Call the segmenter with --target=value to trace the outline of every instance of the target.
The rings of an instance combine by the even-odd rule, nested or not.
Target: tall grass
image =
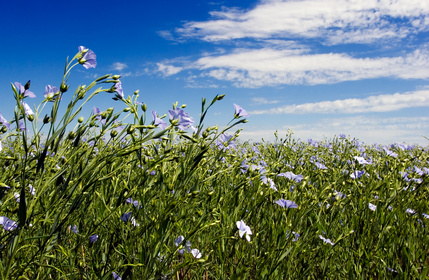
[[[68,93],[67,81],[73,67],[83,64],[86,51],[81,50],[66,66],[59,90],[44,100],[32,116],[21,103],[26,98],[16,85],[12,85],[17,104],[10,129],[3,128],[0,163],[3,167],[0,176],[0,214],[3,227],[0,231],[0,278],[5,279],[303,279],[391,279],[425,279],[429,278],[428,195],[429,154],[427,148],[397,144],[389,146],[363,145],[356,140],[341,136],[330,140],[301,142],[293,138],[290,132],[283,139],[277,135],[274,143],[239,142],[239,131],[229,132],[238,124],[247,122],[238,110],[224,129],[204,126],[204,119],[210,107],[224,97],[216,96],[209,104],[203,99],[200,121],[186,131],[181,126],[188,117],[177,103],[172,108],[183,117],[169,115],[169,121],[147,113],[146,105],[138,102],[138,91],[125,99],[118,76],[107,75],[97,79],[88,86],[79,87],[71,98],[62,117],[57,114]],[[95,94],[114,94],[114,98],[127,106],[123,112],[94,110],[86,119],[79,116],[88,112],[85,105]],[[48,134],[43,136],[38,120],[46,106],[50,112],[41,122]],[[277,203],[281,199],[296,203],[298,208],[286,208]],[[251,230],[241,235],[236,224],[243,221]]]

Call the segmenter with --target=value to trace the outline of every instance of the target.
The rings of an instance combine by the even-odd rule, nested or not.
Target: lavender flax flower
[[[235,118],[245,117],[249,117],[250,116],[241,106],[234,104],[233,105],[235,109]]]
[[[98,240],[98,237],[100,237],[96,234],[95,234],[91,236],[90,235],[89,240],[92,244],[93,243]]]
[[[22,104],[24,108],[25,113],[27,116],[32,115],[34,115],[34,113],[28,104],[22,101]]]
[[[14,221],[4,216],[0,216],[0,224],[2,224],[4,229],[4,230],[11,231],[15,230],[17,227],[17,223]]]
[[[193,118],[188,115],[185,111],[179,108],[174,109],[176,110],[169,110],[168,113],[170,121],[178,120],[177,122],[177,126],[179,129],[183,131],[192,126],[194,122]]]
[[[252,232],[249,226],[248,227],[242,219],[241,221],[237,221],[236,224],[239,231],[239,235],[241,239],[244,236],[242,235],[246,235],[246,238],[249,243],[250,241],[250,235],[252,235]]]
[[[28,90],[30,86],[30,81],[29,81],[24,85],[26,86],[22,86],[22,84],[18,82],[16,82],[14,83],[20,96],[20,98],[31,97],[29,98],[34,98],[37,96],[34,93]]]
[[[3,117],[1,113],[0,114],[0,123],[4,125],[9,129],[10,129],[10,123],[8,123],[8,121]]]
[[[57,87],[49,85],[48,84],[45,88],[44,96],[46,100],[53,101],[55,100],[55,96],[59,96],[60,91]]]
[[[113,279],[116,280],[122,280],[122,279],[119,275],[114,272],[112,272]]]
[[[283,208],[297,208],[298,206],[295,202],[288,200],[282,199],[280,199],[274,202]]]
[[[78,48],[81,55],[78,61],[81,64],[87,69],[91,68],[95,68],[97,64],[96,59],[96,54],[91,50],[87,49],[83,46],[79,46]]]
[[[165,129],[168,127],[168,124],[162,120],[162,119],[157,116],[156,111],[152,111],[152,115],[154,120],[154,125],[158,126],[162,129],[164,130]]]
[[[319,235],[319,238],[323,240],[324,243],[327,243],[333,246],[335,243],[334,243],[329,239],[325,238],[321,235]]]

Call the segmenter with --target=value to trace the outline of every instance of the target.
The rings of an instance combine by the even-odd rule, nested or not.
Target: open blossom
[[[98,240],[98,237],[100,237],[96,234],[95,234],[91,236],[90,235],[89,239],[91,243],[93,243]]]
[[[119,80],[117,83],[115,83],[113,87],[114,87],[114,89],[121,98],[124,98],[124,95],[123,91],[122,84]]]
[[[116,280],[122,280],[122,279],[119,275],[114,272],[112,272],[113,279]]]
[[[286,172],[284,173],[280,173],[276,176],[279,176],[284,177],[288,179],[293,180],[298,183],[302,181],[303,177],[303,175],[296,175],[292,172]]]
[[[0,123],[4,125],[9,129],[10,129],[10,123],[8,123],[8,121],[3,117],[1,113],[0,114]]]
[[[56,94],[59,94],[59,89],[57,87],[49,85],[48,84],[45,88],[44,97],[49,100],[52,101],[53,101]]]
[[[363,157],[355,156],[354,157],[354,158],[358,163],[363,165],[366,164],[370,164],[370,162],[366,161]]]
[[[336,244],[334,243],[329,239],[325,238],[321,235],[319,235],[319,238],[323,240],[323,242],[329,244],[333,246],[334,245]]]
[[[371,203],[368,204],[370,210],[375,211],[377,207],[377,206]]]
[[[22,101],[22,106],[23,104],[24,110],[26,115],[34,115],[34,113],[28,104]]]
[[[197,259],[199,259],[203,256],[202,255],[198,249],[192,249],[191,252],[193,256]]]
[[[4,229],[4,230],[11,231],[16,229],[17,227],[17,223],[14,221],[4,216],[0,216],[0,224],[2,224]]]
[[[216,140],[216,145],[221,149],[227,150],[236,148],[235,140],[229,140],[234,136],[224,133],[219,136],[218,140]]]
[[[248,117],[250,116],[241,106],[234,104],[233,105],[235,109],[235,116],[238,117]]]
[[[177,126],[181,131],[185,130],[191,126],[192,126],[194,122],[193,118],[188,115],[185,111],[179,108],[174,109],[176,110],[170,110],[168,111],[169,119],[172,120],[178,120]]]
[[[78,60],[80,64],[84,64],[82,65],[87,69],[91,68],[95,68],[97,64],[96,60],[96,56],[95,53],[91,50],[87,49],[83,46],[79,46],[78,48],[80,53],[82,53],[81,57]]]
[[[168,124],[162,120],[162,119],[158,117],[156,111],[152,111],[152,115],[154,120],[154,125],[156,125],[162,129],[164,130],[165,129],[168,127]]]
[[[252,235],[252,232],[249,226],[248,227],[242,219],[241,221],[237,221],[236,224],[239,231],[239,235],[241,239],[242,238],[244,234],[245,235],[248,242],[250,242],[250,235]]]
[[[357,170],[353,172],[350,176],[351,178],[356,179],[360,178],[364,173],[365,175],[365,171],[359,171]]]
[[[282,199],[280,199],[274,202],[283,208],[297,208],[298,206],[295,202],[288,200]]]
[[[25,86],[22,86],[22,84],[18,82],[16,82],[14,83],[20,96],[23,98],[27,97],[34,98],[37,96],[32,92],[28,90],[30,83],[30,81],[28,81]]]

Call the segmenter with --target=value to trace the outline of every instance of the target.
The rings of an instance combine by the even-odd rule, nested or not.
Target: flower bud
[[[69,85],[68,85],[63,82],[62,81],[60,88],[61,93],[67,92],[69,88]]]
[[[84,117],[82,116],[78,118],[78,122],[81,123],[84,121]]]
[[[6,126],[2,126],[1,132],[6,133],[7,131],[7,127]]]
[[[186,104],[182,104],[181,107],[182,108],[186,108],[187,105]]]
[[[27,117],[29,121],[33,121],[34,119],[34,115],[28,115]]]
[[[141,106],[142,109],[145,113],[147,109],[147,106],[144,102]]]
[[[102,112],[101,114],[101,118],[104,119],[108,118],[107,117],[107,112]]]
[[[225,94],[221,94],[223,95],[217,96],[217,100],[222,100],[225,96]]]
[[[113,75],[112,78],[113,79],[117,80],[120,79],[121,75]]]
[[[123,112],[128,112],[132,109],[128,108],[125,108],[124,107]]]
[[[50,122],[51,118],[47,115],[46,114],[43,120],[43,123],[46,124]]]
[[[132,134],[133,132],[134,134],[135,128],[134,126],[129,126],[127,129],[127,134]]]
[[[31,87],[30,86],[31,81],[30,80],[24,85],[24,89],[27,90]]]
[[[90,127],[94,127],[95,125],[95,120],[92,120],[90,123]]]
[[[115,130],[113,130],[110,132],[110,136],[113,138],[117,136],[118,134],[119,133]]]
[[[139,91],[140,90],[136,90],[134,93],[134,95],[138,95]]]
[[[76,136],[77,135],[73,132],[70,132],[68,136],[69,141],[70,140],[73,140]]]

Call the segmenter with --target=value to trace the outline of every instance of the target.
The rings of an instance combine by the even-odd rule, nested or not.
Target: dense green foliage
[[[428,198],[429,154],[427,148],[395,144],[388,147],[361,145],[358,141],[342,136],[331,140],[301,142],[288,134],[272,143],[238,142],[238,131],[229,137],[226,131],[245,121],[237,112],[224,130],[214,127],[204,128],[203,123],[207,110],[224,96],[216,96],[208,106],[203,99],[201,118],[193,133],[181,131],[179,119],[172,119],[165,129],[156,128],[157,118],[146,120],[146,106],[137,102],[138,92],[126,99],[117,93],[115,98],[127,105],[126,111],[134,121],[128,124],[119,120],[124,112],[116,113],[112,109],[94,113],[86,119],[80,119],[72,130],[68,127],[77,119],[85,102],[101,91],[114,93],[118,88],[98,89],[89,94],[95,85],[112,83],[117,85],[119,77],[105,75],[88,86],[79,87],[70,101],[65,115],[59,120],[57,114],[61,101],[58,95],[66,94],[63,86],[56,98],[47,99],[41,104],[51,106],[50,117],[46,116],[43,123],[49,126],[47,136],[43,136],[37,127],[38,111],[32,116],[27,114],[21,102],[24,98],[19,90],[13,86],[17,102],[14,123],[18,129],[3,129],[0,157],[0,215],[3,219],[0,229],[0,279],[114,279],[115,275],[124,279],[335,279],[375,278],[425,279],[429,276]],[[240,238],[237,221],[242,221],[251,229]],[[281,198],[297,203],[297,208],[281,207],[278,202]],[[62,86],[66,84],[71,67],[70,62],[66,67]],[[19,129],[20,121],[31,131]],[[17,223],[6,223],[6,217]],[[175,103],[173,110],[179,109]]]

